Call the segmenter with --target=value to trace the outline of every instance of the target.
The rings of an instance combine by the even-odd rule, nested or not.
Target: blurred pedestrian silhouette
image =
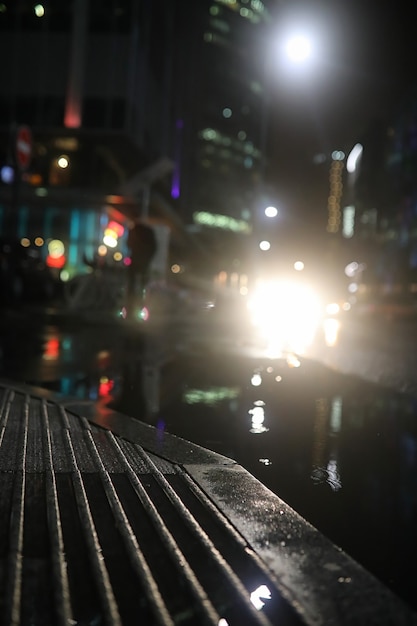
[[[146,288],[149,282],[150,276],[151,263],[157,249],[157,242],[155,233],[153,228],[149,225],[137,219],[129,230],[127,243],[130,251],[131,259],[131,263],[128,267],[127,284],[127,310],[131,312],[136,302],[142,303],[144,297]]]

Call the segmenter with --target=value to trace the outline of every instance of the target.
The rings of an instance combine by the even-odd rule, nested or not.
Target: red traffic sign
[[[16,159],[18,167],[22,170],[26,169],[29,165],[31,160],[32,154],[32,134],[30,128],[27,126],[20,126],[17,128],[16,139]]]

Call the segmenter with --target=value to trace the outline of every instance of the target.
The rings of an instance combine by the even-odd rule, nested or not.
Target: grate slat
[[[52,565],[54,576],[57,611],[60,626],[66,626],[75,621],[72,610],[70,598],[70,592],[67,569],[63,536],[58,499],[56,480],[54,471],[50,427],[49,417],[46,403],[43,399],[42,404],[42,416],[46,471],[47,509],[50,537]]]
[[[169,626],[174,626],[174,623],[159,592],[156,582],[139,546],[128,519],[107,470],[106,470],[91,433],[88,423],[86,423],[86,439],[91,453],[98,468],[101,479],[107,496],[111,504],[113,512],[116,518],[116,523],[128,550],[129,556],[131,556],[136,571],[140,578],[150,600],[158,624]]]
[[[253,622],[265,626],[272,624],[264,614],[257,611],[251,602],[246,589],[240,580],[197,521],[183,503],[164,476],[142,448],[138,444],[135,448],[145,465],[149,466],[149,471],[156,479],[160,486],[171,501],[182,518],[187,524],[192,533],[196,536],[200,544],[204,546],[209,558],[215,560],[217,564],[230,584],[236,591],[239,596],[239,603],[246,608],[248,616]],[[202,588],[195,573],[191,568],[165,524],[162,518],[131,466],[115,436],[109,431],[108,436],[119,450],[125,461],[125,466],[130,478],[138,492],[139,496],[148,509],[159,529],[163,538],[168,542],[167,546],[177,559],[181,558],[183,572],[184,562],[188,572],[189,580],[192,581],[199,593],[199,600],[201,604],[207,597],[207,602],[211,603],[206,593]],[[213,607],[213,619],[216,626],[221,618]]]
[[[16,461],[16,468],[9,525],[9,542],[8,567],[8,591],[5,606],[5,623],[15,626],[20,625],[21,611],[22,587],[23,557],[24,521],[25,482],[26,484],[25,466],[27,447],[28,419],[28,413],[29,398],[25,396],[22,419],[20,427]],[[9,396],[11,404],[15,396],[14,391]]]
[[[107,623],[112,626],[122,626],[122,624],[108,574],[102,554],[98,536],[94,525],[93,518],[84,486],[81,473],[77,465],[74,444],[71,438],[71,431],[67,429],[65,432],[65,438],[68,454],[72,467],[72,476],[75,495],[79,509],[79,513],[85,535],[86,542],[97,581],[98,592],[103,603],[104,613]],[[67,424],[64,407],[60,407],[63,424]]]
[[[160,514],[130,464],[118,442],[112,433],[108,431],[107,435],[119,453],[129,477],[142,504],[146,510],[159,534],[171,559],[177,567],[180,576],[186,580],[194,596],[199,603],[205,615],[205,619],[211,624],[217,626],[221,619],[198,580],[174,538],[170,532]]]

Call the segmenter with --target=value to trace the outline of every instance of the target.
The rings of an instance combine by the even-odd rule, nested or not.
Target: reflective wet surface
[[[38,317],[22,312],[3,320],[0,338],[0,376],[46,387],[60,394],[92,399],[232,458],[246,468],[320,530],[376,575],[405,600],[417,608],[414,592],[417,581],[414,563],[417,552],[417,400],[413,395],[398,392],[352,375],[344,375],[317,362],[288,353],[272,357],[235,338],[221,335],[206,325],[194,326],[168,325],[131,330],[120,324]]]

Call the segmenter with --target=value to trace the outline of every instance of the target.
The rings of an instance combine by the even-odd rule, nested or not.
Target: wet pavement
[[[349,553],[416,609],[415,589],[417,580],[414,564],[417,548],[416,524],[417,502],[417,401],[414,394],[413,351],[409,347],[413,328],[368,326],[347,323],[338,345],[330,348],[318,342],[305,359],[288,353],[272,359],[243,341],[218,334],[206,326],[185,327],[180,324],[131,331],[115,320],[83,320],[22,313],[4,314],[0,339],[0,376],[45,387],[66,396],[96,400],[103,408],[109,405],[150,424],[232,458],[242,465],[339,546]]]

